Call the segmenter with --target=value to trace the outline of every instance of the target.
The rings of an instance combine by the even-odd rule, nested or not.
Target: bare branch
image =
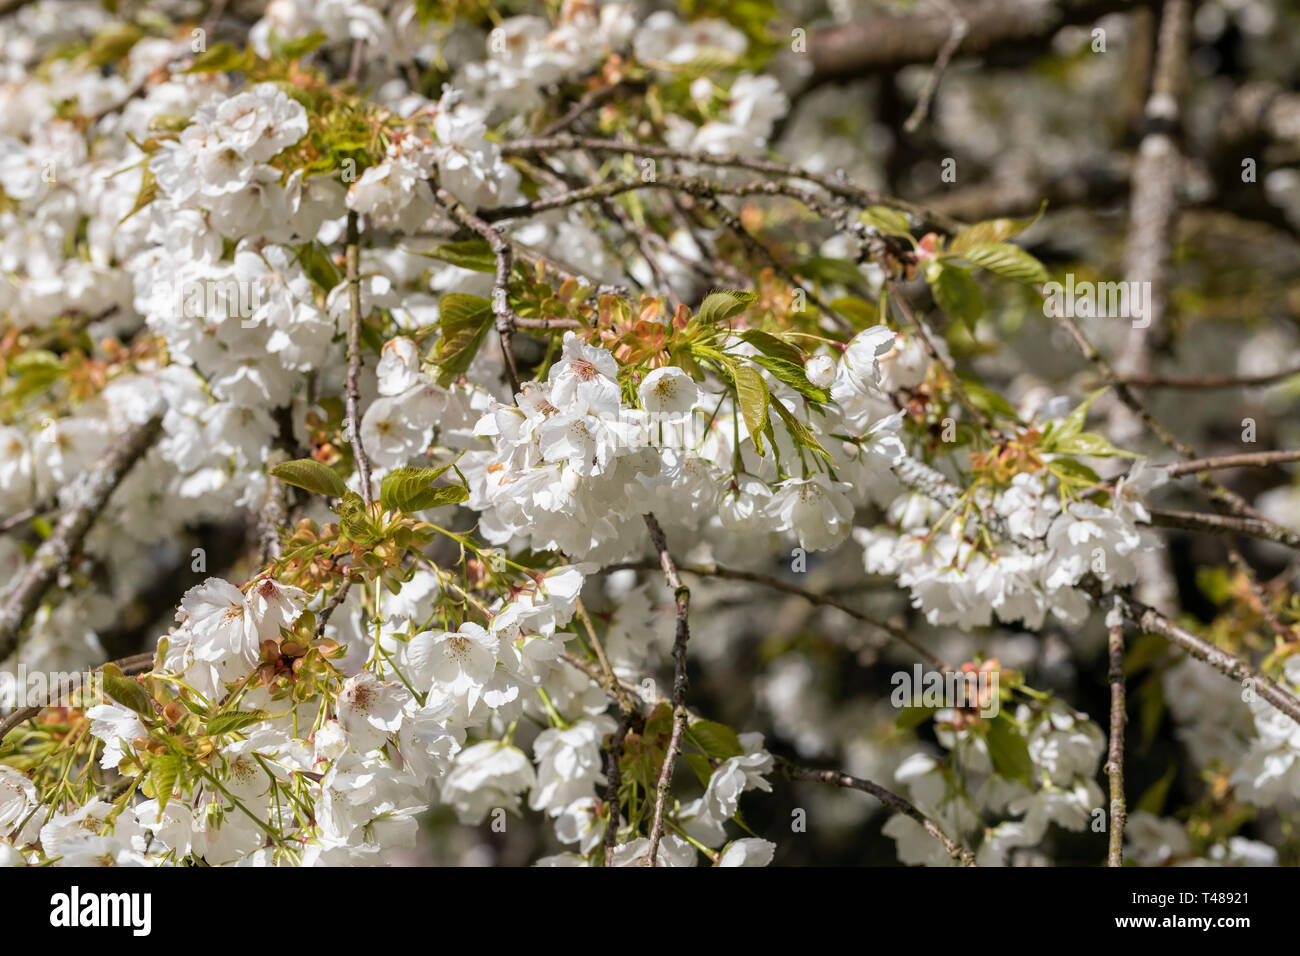
[[[346,408],[349,421],[350,438],[360,478],[362,495],[368,506],[373,503],[371,484],[371,464],[362,444],[359,402],[359,379],[361,364],[361,334],[362,314],[359,271],[359,241],[358,218],[356,212],[349,212],[347,219],[346,258],[346,280],[349,287],[348,366],[346,386]]]
[[[690,635],[688,618],[691,592],[682,582],[670,553],[664,533],[653,513],[646,513],[643,517],[669,587],[673,590],[676,607],[676,633],[673,650],[675,666],[673,690],[673,728],[657,782],[647,858],[648,866],[655,866],[664,823],[664,809],[673,773],[674,762],[681,745],[687,719],[685,697],[687,684],[686,673],[686,650]]]
[[[1157,634],[1185,649],[1194,656],[1227,676],[1243,683],[1278,710],[1300,723],[1300,700],[1292,693],[1257,671],[1245,661],[1221,649],[1169,620],[1154,609],[1120,593],[1119,597],[1124,615],[1138,625],[1144,632]]]
[[[973,853],[953,840],[927,816],[907,800],[873,782],[852,776],[842,771],[834,770],[818,770],[797,765],[777,756],[776,765],[788,779],[815,781],[833,784],[837,786],[859,790],[875,797],[887,806],[913,819],[945,847],[952,857],[964,866],[977,867]]]
[[[1124,662],[1123,621],[1121,617],[1108,623],[1109,678],[1111,699],[1107,771],[1110,795],[1110,815],[1108,837],[1108,865],[1112,867],[1123,866],[1123,838],[1127,815],[1124,782],[1125,727],[1127,720]],[[1116,611],[1122,613],[1120,598],[1115,598]]]
[[[0,614],[0,660],[7,658],[17,646],[21,629],[40,603],[47,590],[71,564],[95,520],[106,505],[110,496],[130,470],[160,436],[164,411],[160,409],[148,421],[131,429],[100,459],[75,480],[67,495],[68,506],[49,537],[42,543],[24,569],[10,593]]]
[[[815,605],[834,608],[861,622],[868,624],[909,647],[938,670],[945,671],[952,670],[947,664],[927,649],[915,641],[902,629],[866,614],[832,597],[809,591],[773,576],[721,566],[716,564],[702,565],[689,564],[677,566],[680,571],[693,575],[749,582],[800,597]],[[644,570],[657,567],[655,563],[634,561],[613,564],[601,569],[598,573],[605,574],[620,570]]]
[[[489,246],[496,260],[496,266],[492,297],[492,306],[502,350],[512,398],[520,392],[520,383],[512,348],[512,336],[514,329],[520,325],[520,318],[509,305],[508,292],[509,277],[513,264],[513,250],[510,242],[486,221],[473,213],[444,188],[438,187],[436,194],[437,198],[457,221],[479,235]]]
[[[0,720],[0,744],[13,729],[30,719],[39,715],[43,709],[55,706],[59,701],[55,698],[49,698],[43,706],[32,706],[22,708]],[[152,651],[126,657],[110,663],[114,664],[127,676],[146,672],[152,669],[155,655]],[[108,665],[101,665],[94,670],[96,674]],[[70,690],[77,688],[66,688]]]

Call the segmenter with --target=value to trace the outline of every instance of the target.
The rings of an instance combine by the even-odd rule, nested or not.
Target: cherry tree
[[[1296,97],[1270,57],[1299,24],[1283,3],[938,2],[905,12],[815,4],[333,0],[144,3],[1,2],[0,219],[0,662],[0,863],[17,865],[336,864],[519,861],[556,866],[763,866],[775,861],[994,866],[1021,862],[1294,864],[1300,844],[1285,822],[1300,797],[1300,498],[1285,469],[1296,444],[1296,298],[1281,279],[1297,266]],[[870,830],[893,849],[840,860],[823,840]],[[1251,66],[1206,63],[1233,36],[1256,52]],[[1042,76],[997,61],[1020,50],[1040,59]],[[1231,123],[1201,115],[1231,102]]]

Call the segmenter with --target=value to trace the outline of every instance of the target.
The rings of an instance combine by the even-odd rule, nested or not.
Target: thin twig
[[[777,756],[776,765],[788,779],[824,782],[865,792],[875,797],[887,806],[911,818],[919,824],[932,836],[939,841],[954,859],[967,867],[977,867],[973,853],[953,840],[936,824],[909,801],[877,784],[837,770],[818,770],[797,765]]]
[[[607,826],[604,842],[604,856],[605,866],[609,867],[613,865],[613,853],[617,844],[619,825],[621,817],[621,761],[624,743],[633,715],[625,712],[621,716],[607,753],[606,788],[604,797],[607,815]]]
[[[620,152],[638,156],[676,160],[707,166],[726,168],[742,168],[772,176],[779,176],[814,183],[833,195],[853,201],[861,205],[882,205],[902,211],[925,223],[952,235],[964,228],[964,224],[952,218],[893,197],[857,186],[843,178],[816,173],[784,163],[733,154],[698,153],[657,144],[649,144],[606,139],[560,135],[556,136],[512,140],[502,144],[502,153],[507,156],[547,151],[585,150],[596,152]]]
[[[1130,386],[1145,388],[1165,388],[1195,390],[1209,390],[1242,387],[1266,386],[1300,374],[1300,366],[1275,372],[1255,375],[1164,376],[1156,375],[1128,375],[1123,377],[1123,381]]]
[[[939,51],[932,69],[915,107],[903,125],[904,132],[911,134],[923,123],[929,111],[931,103],[942,77],[954,55],[968,32],[969,24],[957,9],[947,3],[952,20],[951,31],[947,40]]]
[[[511,391],[512,398],[520,392],[520,382],[512,348],[512,336],[514,329],[521,324],[520,318],[509,305],[509,280],[513,262],[513,250],[510,242],[486,221],[473,213],[448,191],[440,186],[435,193],[439,201],[457,221],[479,235],[489,246],[496,260],[496,267],[491,301]]]
[[[832,597],[806,590],[774,576],[711,564],[685,564],[677,567],[682,572],[699,576],[750,582],[799,597],[815,605],[834,608],[863,623],[868,624],[910,648],[938,670],[947,671],[951,669],[943,660],[915,641],[902,629],[864,613]],[[605,567],[596,573],[605,574],[620,570],[644,570],[658,567],[656,563],[645,561],[619,562]]]
[[[1241,454],[1197,459],[1168,466],[1168,476],[1175,477],[1221,469],[1243,467],[1265,467],[1288,462],[1300,461],[1300,450],[1285,450]]]
[[[1123,619],[1121,615],[1119,619],[1111,621],[1108,628],[1109,678],[1111,701],[1107,771],[1110,795],[1110,815],[1108,839],[1108,865],[1112,867],[1123,866],[1123,838],[1127,815],[1124,782],[1125,725],[1127,720],[1124,662]],[[1116,611],[1122,615],[1120,599],[1116,597]]]
[[[685,698],[687,684],[686,675],[686,650],[690,635],[689,618],[690,591],[682,582],[670,553],[664,533],[653,513],[645,513],[643,517],[659,559],[667,584],[673,590],[676,608],[676,632],[673,650],[675,669],[673,689],[673,724],[670,738],[657,782],[647,858],[648,866],[655,866],[664,823],[664,809],[673,773],[673,767],[684,734],[687,718]]]
[[[1300,534],[1270,522],[1242,516],[1160,509],[1149,509],[1151,517],[1150,524],[1154,526],[1202,532],[1238,534],[1269,541],[1295,549],[1300,549]]]

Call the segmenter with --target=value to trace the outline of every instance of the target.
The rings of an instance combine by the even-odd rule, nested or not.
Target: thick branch
[[[13,587],[0,614],[0,660],[7,658],[17,647],[20,631],[29,617],[37,608],[47,590],[70,565],[94,522],[125,475],[155,442],[161,433],[163,413],[160,409],[145,423],[134,427],[123,436],[109,452],[76,479],[67,495],[67,509],[58,521],[51,536],[41,544]]]
[[[371,476],[371,464],[362,444],[359,404],[359,379],[361,364],[361,334],[362,314],[359,271],[359,235],[357,213],[349,212],[347,220],[346,279],[349,287],[348,366],[345,395],[351,443],[359,472],[363,498],[368,505],[372,503]]]
[[[1300,534],[1272,522],[1244,516],[1159,509],[1150,509],[1151,524],[1155,526],[1200,532],[1238,534],[1265,540],[1291,548],[1300,550]]]
[[[878,72],[891,72],[908,65],[934,62],[952,36],[952,14],[940,12],[920,16],[878,17],[821,30],[810,37],[809,50],[813,63],[812,82],[843,81]],[[1045,50],[1047,41],[1063,26],[1091,22],[1107,14],[1132,8],[1135,0],[1064,0],[1058,3],[1045,3],[1040,0],[967,0],[954,6],[969,26],[955,50],[957,55],[983,55],[1012,45]]]
[[[1155,610],[1125,595],[1119,594],[1124,616],[1136,623],[1144,632],[1157,634],[1185,649],[1195,657],[1229,677],[1243,683],[1250,682],[1249,686],[1265,700],[1290,718],[1300,723],[1300,700],[1293,694],[1256,670],[1245,661],[1221,649],[1169,620]]]

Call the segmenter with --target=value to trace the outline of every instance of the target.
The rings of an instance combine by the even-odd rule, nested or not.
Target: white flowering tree
[[[1009,19],[1004,1],[848,11],[837,4],[334,0],[116,2],[0,2],[0,662],[0,865],[369,864],[408,862],[762,866],[776,860],[923,864],[1297,862],[1300,837],[1286,822],[1300,798],[1300,602],[1294,592],[1300,499],[1281,465],[1297,460],[1295,296],[1277,281],[1298,263],[1295,183],[1270,167],[1295,156],[1297,106],[1279,69],[1232,67],[1207,80],[1203,54],[1231,31],[1266,57],[1297,16],[1281,2],[1140,5],[1075,1]],[[1256,104],[1212,139],[1180,135],[1210,95]],[[1189,230],[1190,205],[1217,210],[1234,250]],[[999,73],[1007,51],[1026,51],[1053,69]],[[1096,216],[1104,200],[1131,195],[1130,216]],[[1221,255],[1248,261],[1246,284],[1232,276]]]

